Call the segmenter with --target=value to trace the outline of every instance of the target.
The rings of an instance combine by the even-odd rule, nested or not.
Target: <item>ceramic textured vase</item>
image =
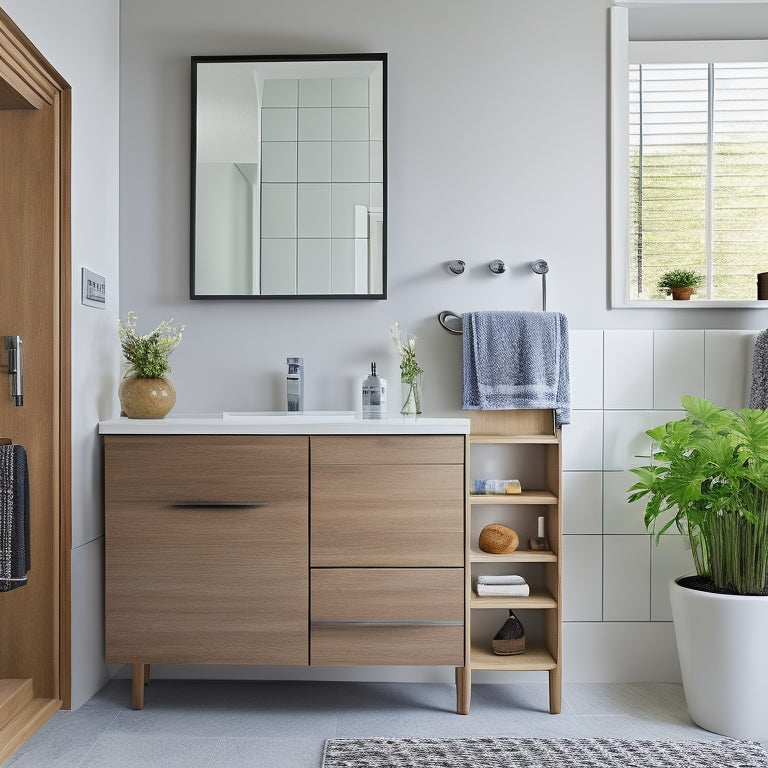
[[[123,414],[130,418],[163,418],[170,412],[176,401],[176,393],[173,385],[167,378],[140,378],[135,375],[131,375],[122,381],[118,392]]]

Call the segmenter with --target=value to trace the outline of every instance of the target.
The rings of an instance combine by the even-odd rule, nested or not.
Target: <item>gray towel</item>
[[[560,313],[548,312],[477,312],[463,314],[463,408],[486,410],[527,409],[555,409],[557,426],[570,423],[570,403],[568,325],[566,316]]]
[[[768,330],[763,330],[758,335],[754,347],[752,363],[752,374],[749,407],[753,409],[768,410]]]
[[[25,448],[18,445],[1,445],[0,450],[0,592],[6,592],[21,586],[27,583],[27,573],[30,568],[29,482]]]

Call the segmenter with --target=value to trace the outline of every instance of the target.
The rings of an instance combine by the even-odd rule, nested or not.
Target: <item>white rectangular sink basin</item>
[[[270,411],[268,412],[223,412],[221,417],[225,420],[233,420],[249,422],[280,423],[333,423],[341,421],[355,421],[356,415],[354,411],[305,411],[300,413],[283,411]]]

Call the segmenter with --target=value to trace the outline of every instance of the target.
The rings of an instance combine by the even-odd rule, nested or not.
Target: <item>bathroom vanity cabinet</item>
[[[467,419],[432,419],[317,424],[295,418],[286,425],[229,422],[219,419],[112,420],[99,425],[104,438],[106,589],[106,661],[133,664],[133,706],[142,708],[150,663],[273,665],[464,665],[464,559],[465,447]]]

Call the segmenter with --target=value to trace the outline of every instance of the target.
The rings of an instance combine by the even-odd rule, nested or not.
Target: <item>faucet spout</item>
[[[287,357],[288,372],[286,380],[287,410],[290,413],[301,413],[304,409],[304,371],[303,358],[295,357]]]

